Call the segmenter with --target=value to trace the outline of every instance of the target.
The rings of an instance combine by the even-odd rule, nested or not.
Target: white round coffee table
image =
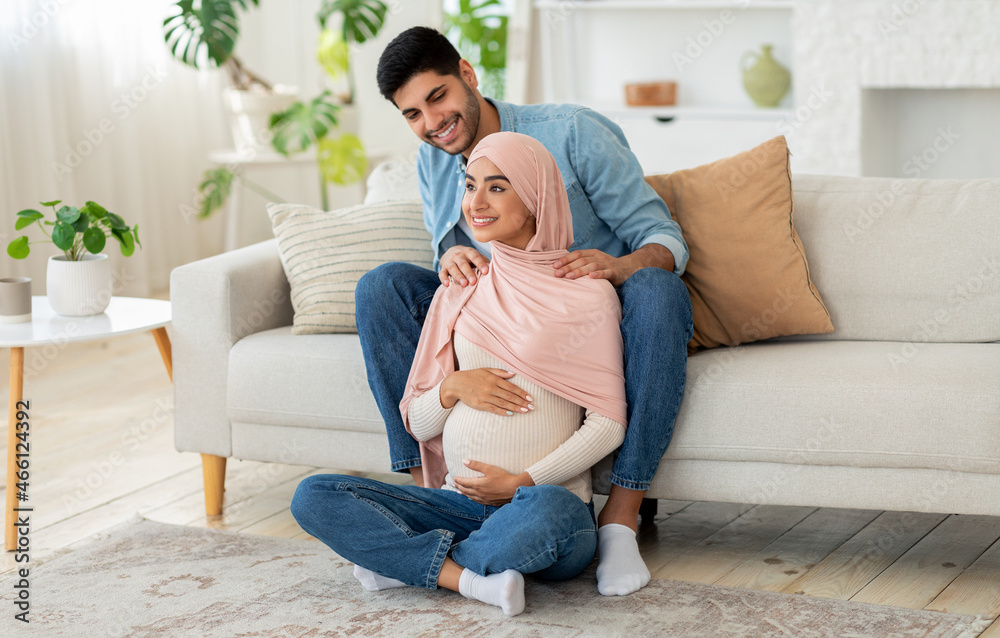
[[[18,505],[17,472],[18,451],[30,462],[30,446],[26,457],[24,448],[17,450],[19,440],[17,412],[24,407],[17,404],[23,400],[24,351],[26,347],[55,348],[53,356],[67,343],[91,341],[138,332],[151,331],[169,375],[172,380],[171,347],[165,327],[171,320],[171,306],[169,301],[143,298],[113,297],[107,309],[101,314],[84,317],[70,317],[58,315],[52,310],[45,296],[33,296],[32,301],[32,322],[13,324],[0,324],[0,347],[10,347],[10,386],[9,393],[7,471],[4,535],[4,548],[9,552],[17,547],[17,515],[31,510]]]

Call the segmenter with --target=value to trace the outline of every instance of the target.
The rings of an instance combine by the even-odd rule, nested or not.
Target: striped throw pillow
[[[309,206],[289,204],[269,204],[267,208],[277,240],[280,258],[291,287],[291,299],[294,311],[293,334],[341,333],[356,332],[354,295],[356,284],[362,275],[382,263],[400,260],[431,269],[433,261],[430,236],[424,227],[420,200],[412,201],[395,201],[359,205],[334,211],[323,211]]]

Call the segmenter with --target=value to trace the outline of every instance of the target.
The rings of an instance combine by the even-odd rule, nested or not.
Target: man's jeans
[[[455,491],[388,484],[370,479],[338,475],[314,475],[300,482],[290,508],[300,526],[346,559],[385,577],[395,578],[410,586],[435,589],[443,562],[448,555],[458,564],[483,576],[512,569],[553,581],[576,577],[592,560],[597,549],[596,526],[593,508],[562,486],[544,485],[518,488],[511,502],[499,507],[481,505]]]
[[[686,379],[687,345],[692,335],[691,302],[685,285],[675,273],[657,268],[645,268],[636,272],[617,289],[623,312],[621,330],[623,337],[628,426],[624,442],[616,456],[611,482],[627,489],[647,490],[672,436],[674,423],[682,400]],[[440,282],[435,272],[410,264],[394,262],[376,267],[361,278],[356,289],[356,320],[365,360],[369,384],[386,425],[393,471],[403,471],[421,464],[418,444],[405,430],[399,407],[429,305]]]

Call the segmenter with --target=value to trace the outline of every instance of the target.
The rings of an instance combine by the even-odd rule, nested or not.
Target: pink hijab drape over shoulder
[[[438,288],[425,321],[400,408],[408,429],[408,406],[413,399],[431,389],[456,370],[452,337],[455,330],[509,366],[512,370],[556,394],[626,425],[626,400],[623,371],[623,344],[620,331],[621,307],[611,282],[585,277],[571,280],[555,276],[552,264],[567,253],[573,242],[572,219],[566,191],[554,158],[540,142],[528,136],[508,131],[486,136],[469,157],[469,166],[479,158],[489,158],[502,172],[536,220],[536,232],[523,251],[493,240],[491,246],[493,259],[488,274],[479,277],[476,284],[465,287],[454,285]],[[420,444],[425,487],[441,487],[447,474],[440,437]]]

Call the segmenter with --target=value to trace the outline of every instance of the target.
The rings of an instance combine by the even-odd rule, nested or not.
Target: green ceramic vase
[[[788,91],[791,83],[791,73],[772,57],[772,45],[762,45],[762,52],[748,51],[741,57],[740,64],[742,71],[744,88],[756,105],[762,107],[776,107]]]

